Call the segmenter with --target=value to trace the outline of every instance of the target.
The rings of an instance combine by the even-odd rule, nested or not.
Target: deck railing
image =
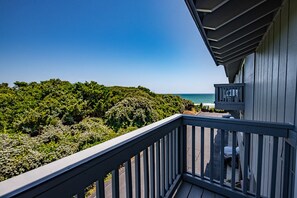
[[[245,105],[244,100],[244,83],[238,83],[234,84],[215,84],[215,109],[232,110],[244,110]]]
[[[85,197],[90,188],[95,190],[92,196],[100,197],[172,197],[182,180],[195,184],[207,189],[229,197],[244,197],[266,195],[261,189],[264,166],[263,167],[263,139],[270,136],[273,140],[272,159],[271,178],[276,178],[277,171],[282,170],[283,186],[276,186],[276,180],[271,179],[269,196],[274,197],[276,189],[281,188],[282,197],[289,197],[290,175],[289,171],[290,161],[295,160],[290,153],[293,147],[290,143],[289,135],[293,127],[292,125],[238,120],[222,118],[211,118],[181,115],[175,115],[142,128],[49,164],[7,180],[0,183],[0,197]],[[249,184],[250,178],[249,174],[250,165],[249,140],[251,136],[258,136],[257,159],[256,190],[251,189]],[[244,135],[244,150],[241,162],[243,175],[241,185],[237,186],[236,181],[236,162],[236,148],[239,144],[238,135]],[[226,158],[224,149],[228,142],[231,143],[232,150],[231,159],[231,180],[227,182]],[[283,169],[277,168],[278,154],[278,144],[283,141],[285,145],[284,160],[285,164]]]

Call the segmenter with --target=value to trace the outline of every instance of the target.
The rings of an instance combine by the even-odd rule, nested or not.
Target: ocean
[[[191,101],[195,104],[205,103],[209,103],[213,104],[215,100],[215,94],[175,94],[173,95],[177,95],[184,99],[190,100]]]

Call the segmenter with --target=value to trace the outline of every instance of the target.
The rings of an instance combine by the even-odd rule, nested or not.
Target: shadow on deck
[[[209,191],[205,189],[199,187],[186,182],[182,182],[180,186],[177,190],[176,194],[173,196],[176,198],[225,198],[225,197],[214,192]]]

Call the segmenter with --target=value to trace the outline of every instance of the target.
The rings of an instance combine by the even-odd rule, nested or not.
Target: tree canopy
[[[34,82],[15,82],[13,87],[9,87],[7,83],[0,83],[0,164],[4,165],[0,171],[0,181],[11,177],[74,153],[112,138],[132,130],[146,125],[174,114],[183,112],[186,109],[191,108],[192,102],[184,100],[177,96],[160,94],[156,94],[144,87],[119,87],[121,86],[107,87],[99,84],[93,81],[82,83],[80,82],[72,83],[58,79],[51,79],[40,83]]]

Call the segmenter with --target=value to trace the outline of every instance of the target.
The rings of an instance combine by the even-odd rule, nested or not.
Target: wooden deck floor
[[[199,187],[186,182],[183,182],[177,191],[175,198],[225,198],[225,197]]]

